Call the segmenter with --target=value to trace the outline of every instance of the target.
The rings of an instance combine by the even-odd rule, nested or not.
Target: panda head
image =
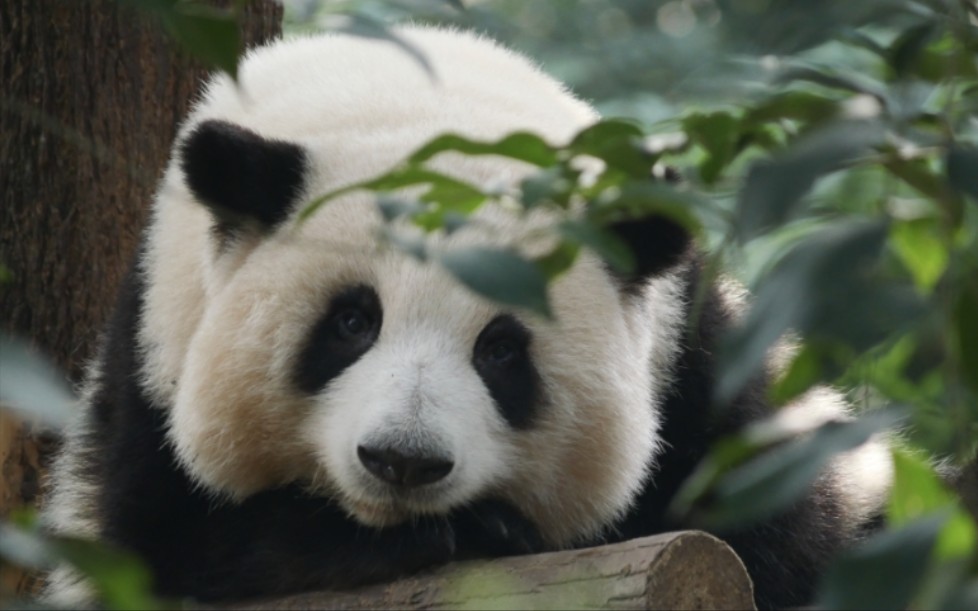
[[[297,116],[279,117],[273,102],[264,102],[261,80],[275,77],[242,67],[242,86],[252,106],[239,108],[241,91],[217,82],[183,130],[157,203],[144,269],[149,279],[143,339],[149,383],[169,408],[170,438],[184,467],[208,490],[235,499],[296,481],[339,503],[354,518],[372,527],[394,524],[418,515],[444,513],[484,496],[507,499],[523,511],[558,546],[596,531],[627,508],[657,454],[658,401],[680,333],[682,298],[674,270],[688,243],[684,231],[659,218],[621,223],[613,228],[635,251],[639,264],[634,275],[615,274],[593,256],[583,256],[549,287],[554,320],[487,301],[464,288],[438,266],[420,262],[376,240],[382,221],[369,194],[353,192],[322,208],[300,226],[295,213],[312,197],[378,172],[443,130],[466,131],[452,104],[475,104],[482,137],[494,137],[529,126],[538,114],[546,136],[559,141],[594,120],[594,114],[522,60],[490,44],[462,34],[421,30],[408,32],[443,72],[439,83],[420,75],[411,85],[444,100],[435,116],[425,98],[413,110],[391,97],[386,113],[407,113],[408,129],[395,134],[335,102],[327,110],[356,117],[358,134],[342,116],[310,124],[306,107]],[[506,59],[510,72],[534,77],[522,90],[545,89],[548,96],[514,96],[518,104],[457,97],[439,45],[450,43],[479,61]],[[502,208],[486,207],[469,227],[433,239],[434,247],[447,250],[489,244],[535,252],[534,230],[547,219],[522,219]],[[439,169],[473,182],[516,181],[529,169],[503,158],[447,156],[436,159]],[[393,79],[399,51],[385,49],[375,67]],[[378,43],[356,42],[359,61],[369,64]],[[301,60],[300,50],[279,51],[280,59]]]

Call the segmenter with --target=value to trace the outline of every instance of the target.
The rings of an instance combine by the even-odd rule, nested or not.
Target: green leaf
[[[591,203],[587,211],[587,218],[599,227],[619,221],[639,219],[654,215],[660,215],[668,218],[683,226],[693,234],[698,235],[702,229],[701,216],[712,216],[717,212],[716,207],[696,194],[680,190],[665,184],[643,180],[626,182],[616,189],[609,190],[607,195]]]
[[[866,121],[839,121],[827,125],[807,135],[795,143],[781,156],[772,160],[756,162],[751,168],[738,198],[738,235],[744,241],[784,223],[801,212],[802,197],[810,190],[816,179],[827,173],[845,166],[883,140],[884,131],[878,123]]]
[[[11,271],[0,261],[0,285],[4,284],[9,283],[13,280],[13,275]]]
[[[956,191],[970,196],[978,204],[978,147],[962,145],[950,147],[945,162],[948,182]]]
[[[851,350],[831,342],[810,341],[804,345],[795,356],[787,369],[770,388],[769,395],[774,405],[782,405],[799,396],[820,382],[831,380],[842,373],[843,367],[840,363],[848,364],[851,360]]]
[[[91,580],[108,608],[113,609],[157,609],[164,608],[160,602],[154,599],[150,593],[152,580],[150,572],[140,559],[132,554],[111,547],[103,543],[72,538],[59,538],[52,540],[51,547],[57,556],[66,560]]]
[[[526,308],[549,318],[553,317],[547,297],[547,277],[538,266],[512,251],[482,247],[447,251],[439,255],[439,262],[464,285],[479,294],[489,299],[502,304]]]
[[[442,173],[413,165],[408,165],[397,168],[381,176],[360,184],[357,188],[364,188],[376,191],[390,191],[418,185],[426,185],[439,186],[443,188],[451,188],[474,195],[482,195],[481,191],[472,185]]]
[[[970,282],[963,283],[953,313],[952,329],[956,331],[953,336],[956,340],[954,348],[957,350],[964,381],[973,391],[978,392],[978,314],[978,280],[972,278]]]
[[[919,219],[913,221],[897,222],[892,225],[890,231],[890,241],[901,260],[913,276],[916,285],[929,294],[934,288],[946,269],[950,257],[947,248],[938,234],[934,221],[930,219]]]
[[[405,216],[414,216],[423,212],[426,208],[414,199],[404,199],[383,194],[379,194],[376,200],[376,204],[385,222],[390,222],[398,218]]]
[[[523,180],[520,184],[521,201],[525,208],[529,209],[547,202],[566,203],[569,199],[574,185],[565,176],[563,170],[560,166],[554,166],[532,174]]]
[[[0,558],[19,566],[37,570],[49,570],[55,565],[56,559],[53,552],[44,535],[33,529],[21,528],[0,520]]]
[[[924,195],[930,198],[941,200],[951,195],[944,180],[932,169],[928,160],[924,159],[905,160],[896,155],[891,153],[885,160],[883,164],[887,170]]]
[[[617,169],[632,177],[649,177],[654,160],[644,152],[641,129],[633,123],[619,119],[609,119],[597,123],[579,132],[567,147],[568,151],[574,154],[584,154],[602,159],[609,167]]]
[[[171,10],[165,10],[160,13],[164,25],[170,35],[193,55],[208,65],[215,67],[226,72],[233,78],[237,78],[238,59],[242,46],[238,22],[233,12],[206,5],[179,2],[174,4]]]
[[[826,226],[812,233],[792,248],[777,264],[762,282],[744,323],[730,332],[721,345],[718,356],[720,370],[715,399],[722,404],[728,404],[765,363],[768,348],[788,329],[794,329],[807,338],[839,341],[858,350],[863,350],[881,341],[890,334],[904,328],[922,314],[922,300],[908,287],[884,280],[875,270],[887,232],[886,222],[852,221]]]
[[[887,516],[890,523],[895,526],[900,526],[940,511],[947,515],[947,519],[939,534],[935,551],[939,560],[968,559],[976,550],[978,531],[970,516],[959,504],[954,494],[946,488],[929,463],[905,450],[894,449],[893,453],[894,471],[894,481]]]
[[[779,93],[756,105],[748,111],[743,120],[743,125],[756,125],[784,119],[793,119],[813,124],[821,122],[834,116],[838,113],[838,105],[836,101],[822,95],[806,91],[793,90]]]
[[[151,574],[141,560],[133,554],[119,550],[105,543],[76,538],[51,535],[41,531],[34,515],[30,514],[20,518],[21,525],[0,521],[0,557],[20,566],[38,570],[49,570],[60,562],[67,562],[90,580],[108,609],[159,609],[171,607],[155,599],[151,593]]]
[[[706,114],[702,113],[696,113],[686,116],[682,122],[687,134],[704,148],[707,154],[706,158],[700,166],[700,176],[706,184],[714,184],[719,177],[721,173],[737,155],[737,145],[740,135],[740,121],[730,113],[720,111]]]
[[[938,535],[948,516],[943,513],[915,520],[898,529],[884,531],[844,555],[829,568],[819,588],[818,607],[825,609],[907,609],[925,576]]]
[[[831,72],[812,66],[792,66],[781,73],[775,81],[777,83],[785,83],[799,81],[809,82],[833,89],[857,93],[867,94],[877,98],[882,104],[885,100],[884,89],[882,85],[863,76],[849,75],[835,71]]]
[[[543,167],[551,166],[558,161],[557,151],[537,135],[526,132],[515,132],[495,142],[476,141],[456,134],[444,134],[427,143],[410,156],[409,163],[421,163],[445,151],[453,151],[469,155],[484,155],[491,154],[515,159]]]
[[[785,443],[754,458],[723,476],[715,486],[711,500],[713,506],[703,516],[710,526],[721,529],[737,526],[744,526],[777,514],[787,508],[809,490],[811,485],[830,461],[839,453],[854,449],[867,441],[872,435],[897,423],[905,414],[900,410],[891,409],[870,412],[852,422],[829,422],[816,429],[813,435]]]
[[[66,382],[66,377],[58,372],[52,365],[24,342],[8,336],[0,334],[0,403],[13,408],[28,418],[35,418],[50,426],[60,428],[64,426],[75,409],[75,400]]]
[[[567,239],[591,249],[612,267],[615,271],[626,274],[631,272],[635,265],[634,256],[626,244],[610,232],[585,220],[580,221],[565,221],[558,226],[558,233]]]
[[[563,240],[550,252],[545,255],[535,258],[534,262],[548,280],[552,280],[570,268],[576,260],[581,248],[578,244],[565,240]]]
[[[897,75],[904,76],[908,74],[919,59],[927,44],[933,40],[939,32],[938,23],[928,21],[903,30],[890,46],[887,53],[889,63]]]

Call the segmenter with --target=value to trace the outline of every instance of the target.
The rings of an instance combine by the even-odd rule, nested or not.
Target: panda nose
[[[357,450],[360,461],[371,474],[383,481],[394,486],[413,488],[436,482],[447,476],[454,466],[453,462],[440,457],[415,454],[407,454],[397,450],[386,448],[377,448],[358,445]]]

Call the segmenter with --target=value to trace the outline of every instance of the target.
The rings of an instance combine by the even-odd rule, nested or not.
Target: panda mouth
[[[354,498],[347,497],[344,504],[353,517],[365,525],[381,528],[398,524],[422,515],[435,515],[449,512],[450,507],[445,503],[442,495],[404,493],[394,490],[389,490],[384,494],[365,498],[361,496]]]
[[[348,510],[356,520],[368,526],[382,528],[395,525],[403,522],[407,520],[410,514],[397,506],[391,505],[383,505],[371,503],[353,501],[348,503]]]

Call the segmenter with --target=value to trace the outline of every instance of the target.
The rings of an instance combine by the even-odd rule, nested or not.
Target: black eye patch
[[[382,323],[382,310],[379,298],[374,289],[365,285],[358,285],[349,288],[334,296],[325,315],[313,327],[298,359],[295,374],[295,385],[305,393],[313,394],[323,389],[330,381],[355,362],[372,347],[379,335]]]
[[[524,429],[531,425],[541,399],[541,381],[530,357],[529,348],[532,337],[528,329],[511,315],[500,315],[493,319],[480,333],[475,343],[472,360],[473,366],[487,388],[502,415],[513,428]]]

